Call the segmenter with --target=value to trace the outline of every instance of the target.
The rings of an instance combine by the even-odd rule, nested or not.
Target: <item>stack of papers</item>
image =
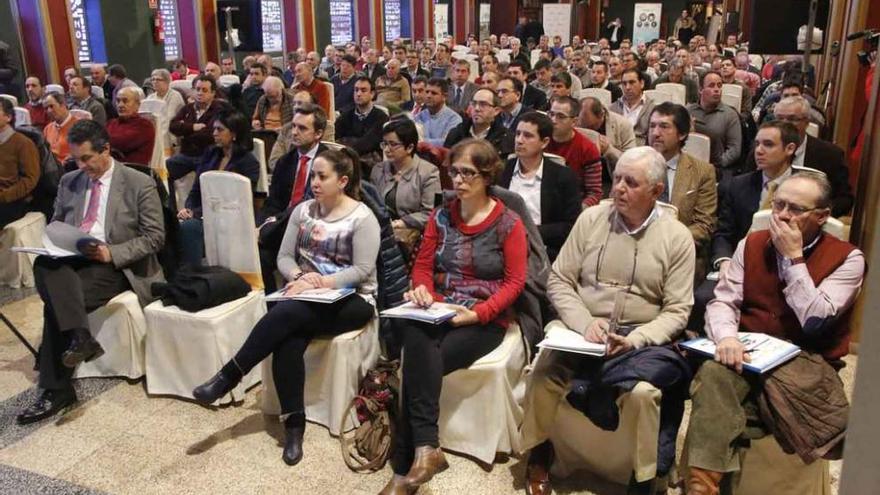
[[[295,300],[323,303],[334,303],[354,293],[355,289],[351,288],[331,289],[309,289],[295,295],[289,295],[285,294],[286,288],[282,289],[265,297],[265,301],[270,302],[274,301]]]
[[[743,362],[743,368],[756,373],[764,373],[792,359],[800,353],[800,348],[790,342],[760,333],[740,332],[737,336],[744,346],[750,358],[750,362]],[[716,344],[708,338],[703,337],[684,342],[680,346],[708,357],[714,357],[716,349]]]
[[[13,247],[11,251],[31,254],[48,256],[57,258],[75,256],[80,256],[88,246],[93,245],[104,244],[100,240],[85,233],[76,227],[59,221],[54,221],[47,226],[42,238],[43,246],[21,247]]]
[[[433,303],[430,307],[426,308],[421,307],[411,302],[402,305],[382,311],[379,316],[390,318],[398,318],[407,319],[424,322],[436,325],[452,319],[456,314],[456,310],[447,305],[442,303]]]
[[[559,329],[548,333],[544,340],[539,343],[538,347],[554,350],[582,354],[597,357],[604,357],[606,350],[606,345],[587,341],[582,335],[572,330],[563,329]]]

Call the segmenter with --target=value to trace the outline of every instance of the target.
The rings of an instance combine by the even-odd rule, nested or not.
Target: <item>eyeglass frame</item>
[[[794,205],[787,201],[778,199],[774,199],[770,201],[771,210],[776,213],[781,213],[787,209],[793,216],[800,216],[814,211],[828,209],[827,207],[821,207],[817,206],[812,208],[805,208],[798,205]],[[778,205],[782,203],[781,207]]]
[[[448,168],[448,171],[450,179],[454,179],[456,176],[460,175],[463,181],[468,182],[468,183],[474,180],[474,179],[479,176],[481,177],[485,175],[477,169],[464,169],[458,167],[454,165],[450,165]],[[469,177],[464,171],[472,174]]]

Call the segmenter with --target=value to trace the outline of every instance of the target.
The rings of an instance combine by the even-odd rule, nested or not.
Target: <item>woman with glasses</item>
[[[457,315],[446,323],[434,325],[408,320],[393,320],[394,329],[403,338],[403,366],[402,411],[398,419],[392,463],[394,475],[381,494],[411,494],[437,474],[449,467],[440,448],[438,431],[439,401],[443,376],[458,369],[466,368],[499,345],[512,318],[509,310],[523,289],[526,279],[527,243],[524,223],[516,214],[488,192],[501,168],[501,161],[493,147],[484,140],[468,139],[450,150],[450,171],[455,192],[454,198],[434,210],[428,220],[412,274],[412,290],[405,294],[406,299],[426,308],[437,301],[455,305]]]
[[[405,246],[408,256],[424,228],[435,202],[435,196],[442,191],[438,167],[415,155],[419,137],[414,121],[406,118],[394,118],[383,126],[383,137],[380,145],[387,159],[372,169],[370,180],[378,189],[391,216],[396,239]]]

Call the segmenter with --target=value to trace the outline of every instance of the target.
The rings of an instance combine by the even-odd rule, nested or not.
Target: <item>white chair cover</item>
[[[96,98],[102,99],[103,101],[104,97],[104,92],[102,87],[100,86],[92,85],[91,88],[91,95]]]
[[[815,138],[819,138],[820,129],[819,125],[813,122],[809,122],[807,126],[806,133],[810,136]]]
[[[34,279],[32,267],[35,255],[11,252],[11,247],[37,247],[42,246],[42,236],[46,226],[46,219],[41,213],[29,212],[22,218],[8,224],[0,233],[0,284],[9,286],[13,288],[28,287],[34,287]]]
[[[93,116],[91,112],[86,110],[80,109],[71,109],[69,113],[79,120],[92,120]]]
[[[741,109],[742,101],[742,91],[740,85],[724,84],[722,87],[722,102],[734,108],[738,113]]]
[[[16,97],[12,95],[8,94],[0,94],[0,98],[5,99],[11,102],[14,108],[15,107],[19,105],[19,103]]]
[[[655,90],[663,91],[670,95],[672,102],[682,105],[686,105],[686,88],[683,84],[677,83],[660,83],[655,86]]]
[[[253,141],[254,146],[252,152],[258,161],[260,166],[259,176],[255,192],[267,194],[268,192],[268,169],[266,160],[265,143],[261,138],[254,138]]]
[[[56,93],[64,95],[65,93],[63,86],[59,84],[47,84],[45,87],[45,92],[48,93]]]
[[[690,133],[683,149],[686,152],[698,159],[706,162],[710,162],[710,155],[711,141],[708,136],[701,134],[692,132]]]
[[[749,57],[750,63],[758,69],[760,70],[762,69],[764,64],[764,60],[762,56],[758,54],[750,54]]]
[[[145,111],[139,111],[140,116],[151,121],[154,127],[154,144],[149,165],[151,169],[155,170],[156,174],[162,179],[162,183],[166,184],[167,172],[165,167],[164,144],[165,141],[162,132],[162,122],[165,120],[159,115]]]
[[[829,217],[823,226],[823,232],[844,241],[849,241],[849,233],[850,227],[838,219],[833,217]],[[764,209],[756,212],[753,217],[749,232],[769,229],[770,219],[772,213],[770,209]]]
[[[606,109],[610,108],[612,101],[612,95],[610,91],[606,89],[600,88],[583,88],[580,93],[579,98],[582,99],[588,97],[593,97],[597,99],[604,105]]]
[[[439,426],[440,444],[444,449],[466,454],[490,465],[498,452],[510,453],[521,451],[521,438],[519,427],[523,417],[522,403],[525,391],[524,370],[527,358],[519,326],[514,323],[508,327],[502,342],[498,347],[466,369],[458,370],[444,377],[441,390]]]
[[[304,356],[306,374],[304,393],[306,416],[308,420],[325,426],[333,436],[338,435],[343,416],[351,401],[357,394],[360,381],[367,371],[373,367],[378,360],[380,352],[378,336],[379,319],[375,316],[365,327],[333,337],[318,337],[309,344]],[[281,411],[272,373],[272,360],[271,356],[263,362],[262,371],[263,389],[262,410],[265,414],[278,415]]]
[[[341,150],[345,148],[345,145],[336,142],[326,141],[322,141],[321,143],[331,149],[337,150]]]
[[[218,82],[221,87],[227,87],[231,86],[235,84],[240,84],[240,79],[238,75],[232,74],[225,74],[221,75]]]
[[[622,394],[617,401],[620,413],[618,430],[604,431],[596,426],[580,412],[575,409],[563,397],[550,436],[557,457],[551,469],[553,474],[564,478],[579,470],[586,470],[606,480],[626,485],[634,472],[640,482],[655,476],[657,457],[657,440],[659,432],[660,391],[646,382],[639,382],[634,390],[647,395],[656,394],[654,404],[647,405],[635,401],[633,392]],[[551,322],[546,329],[548,335],[558,331],[570,331],[558,322]],[[541,349],[536,360],[540,359],[545,351]],[[654,426],[645,429],[645,425]]]
[[[665,102],[674,102],[673,97],[670,93],[659,89],[654,89],[652,90],[645,90],[644,92],[645,96],[655,104],[659,104]]]
[[[137,296],[133,291],[126,291],[114,297],[104,306],[94,311],[88,315],[91,333],[104,349],[106,353],[93,361],[81,363],[74,372],[74,378],[99,377],[114,377],[119,376],[136,379],[145,375],[145,347],[147,331],[147,325],[143,310],[139,304]]]
[[[537,48],[533,49],[530,53],[530,64],[533,68],[535,64],[536,64],[540,57],[541,50]]]
[[[25,108],[21,107],[14,107],[15,115],[15,127],[18,127],[27,125],[31,125],[32,123],[29,111]]]
[[[210,378],[237,352],[255,324],[267,312],[263,295],[254,219],[250,181],[241,175],[228,172],[210,171],[200,177],[202,198],[207,264],[227,267],[243,276],[255,289],[244,297],[212,308],[193,313],[184,311],[175,306],[165,307],[160,300],[150,304],[145,310],[149,328],[146,357],[147,391],[153,394],[167,394],[190,398],[193,388]],[[232,392],[217,402],[224,403],[241,399],[246,389],[259,382],[259,375],[253,369]]]
[[[185,79],[186,81],[190,82],[196,78],[197,76],[198,78],[198,74],[188,74]]]
[[[195,172],[190,172],[179,179],[175,180],[173,185],[174,187],[174,192],[178,209],[185,207],[185,202],[189,194],[193,187],[196,177]]]
[[[170,88],[181,92],[183,96],[185,101],[192,92],[192,85],[191,81],[187,80],[175,80],[170,83]]]
[[[162,116],[165,114],[166,104],[164,100],[156,99],[144,99],[140,104],[139,108],[139,112],[146,112],[151,113],[158,116]]]

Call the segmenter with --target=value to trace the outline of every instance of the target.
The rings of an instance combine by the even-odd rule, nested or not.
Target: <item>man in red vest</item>
[[[806,380],[834,371],[833,364],[849,352],[849,313],[862,284],[865,267],[864,254],[854,246],[821,231],[830,214],[832,187],[823,173],[801,172],[784,179],[780,184],[771,203],[772,213],[769,230],[754,231],[739,243],[729,265],[722,274],[706,313],[708,335],[717,345],[715,359],[702,365],[691,386],[693,403],[688,433],[688,495],[716,494],[723,474],[739,470],[739,449],[753,439],[784,428],[764,421],[756,415],[759,400],[773,400],[763,393],[773,376],[782,376],[795,361],[790,361],[760,377],[751,372],[743,373],[743,363],[750,359],[738,337],[739,332],[760,332],[793,342],[802,349],[801,356],[820,356],[795,377],[793,386],[805,396],[814,395]],[[842,383],[834,378],[832,387],[842,395]],[[805,362],[798,356],[798,367]]]

